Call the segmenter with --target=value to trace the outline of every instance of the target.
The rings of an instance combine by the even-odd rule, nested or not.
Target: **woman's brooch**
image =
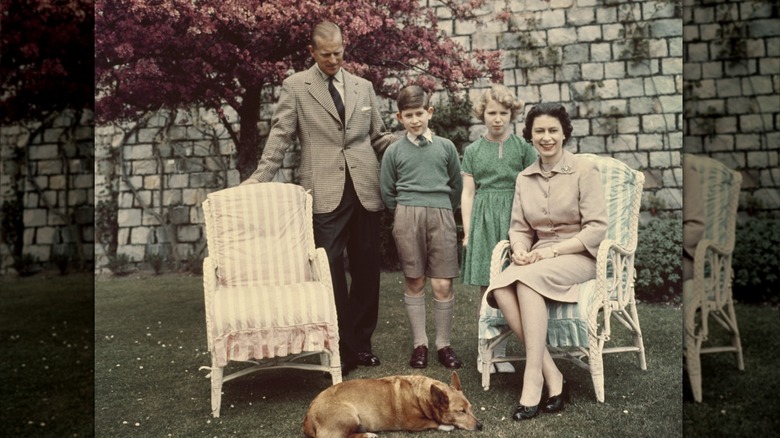
[[[561,168],[561,173],[567,174],[572,173],[572,169],[568,164],[564,164]]]

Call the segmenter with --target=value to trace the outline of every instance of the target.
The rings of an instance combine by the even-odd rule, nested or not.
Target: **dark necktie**
[[[422,147],[428,144],[429,143],[427,139],[422,134],[417,137],[417,142],[420,147]]]
[[[340,95],[334,84],[334,76],[330,76],[328,80],[329,83],[328,88],[340,117],[343,125],[345,118],[345,109],[344,104]]]

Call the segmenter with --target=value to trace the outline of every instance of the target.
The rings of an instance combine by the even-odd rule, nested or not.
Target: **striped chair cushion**
[[[732,191],[735,184],[735,174],[724,165],[710,158],[686,154],[683,159],[692,161],[699,174],[701,186],[706,189],[702,191],[704,210],[704,215],[706,219],[705,230],[703,238],[714,241],[719,246],[727,248],[731,247],[730,234],[724,230],[729,230],[729,215],[734,207],[733,202],[739,202],[732,195]]]
[[[578,303],[553,303],[548,300],[548,344],[555,347],[564,346],[575,346],[588,347],[588,331],[586,310],[597,297],[595,279],[590,281],[580,284],[579,299]],[[479,325],[479,339],[491,339],[499,335],[507,325],[502,313],[497,309],[491,307],[483,302]]]
[[[244,361],[254,359],[281,357],[306,351],[331,350],[338,347],[338,329],[331,289],[319,282],[304,282],[283,286],[262,286],[260,294],[257,287],[236,287],[218,286],[213,305],[212,336],[219,366],[225,366],[229,360]]]
[[[277,183],[266,183],[234,187],[209,194],[213,235],[209,237],[209,255],[215,259],[218,270],[218,281],[221,286],[238,287],[249,285],[280,285],[310,281],[312,277],[309,267],[309,254],[314,251],[313,244],[306,241],[306,193],[300,186]]]

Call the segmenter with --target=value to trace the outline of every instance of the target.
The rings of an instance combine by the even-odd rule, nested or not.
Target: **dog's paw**
[[[454,430],[455,428],[455,426],[451,425],[445,425],[441,424],[443,425],[439,425],[438,430],[449,432]]]

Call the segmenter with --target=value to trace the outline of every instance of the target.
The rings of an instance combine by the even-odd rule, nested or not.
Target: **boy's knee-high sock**
[[[405,306],[409,319],[412,331],[413,339],[413,346],[416,347],[422,345],[428,346],[428,341],[426,329],[426,317],[425,296],[414,297],[412,296],[404,295]]]
[[[437,350],[445,347],[451,345],[451,334],[454,311],[454,295],[449,301],[441,301],[434,299],[434,312],[436,328],[436,346]]]

